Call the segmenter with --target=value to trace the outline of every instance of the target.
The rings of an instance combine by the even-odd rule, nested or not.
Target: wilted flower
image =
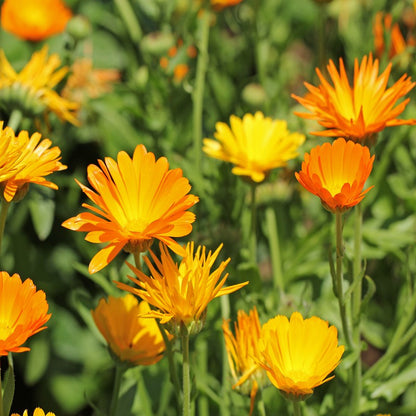
[[[107,342],[112,353],[122,362],[134,365],[150,365],[156,363],[162,358],[165,348],[165,344],[161,333],[155,320],[151,319],[141,318],[139,316],[150,312],[150,308],[147,302],[143,301],[139,303],[137,299],[132,294],[127,294],[121,298],[109,296],[108,300],[101,298],[96,309],[91,311],[95,324]]]
[[[230,118],[230,126],[222,122],[216,123],[216,131],[214,135],[217,140],[205,139],[203,150],[211,157],[233,163],[235,167],[231,170],[234,174],[246,177],[255,182],[263,182],[270,170],[275,168],[285,166],[288,161],[298,155],[298,147],[305,141],[305,136],[298,133],[290,133],[287,128],[287,123],[282,120],[273,120],[257,111],[254,115],[248,113],[241,119],[233,115]]]
[[[156,267],[152,264],[148,257],[144,258],[150,272],[151,278],[130,264],[129,266],[137,278],[129,276],[129,279],[139,287],[132,287],[120,282],[116,282],[117,286],[140,297],[156,308],[143,316],[159,319],[162,324],[170,322],[173,331],[178,330],[181,325],[185,325],[191,333],[196,333],[201,330],[205,321],[207,306],[212,299],[234,292],[247,284],[246,282],[230,286],[224,287],[228,274],[221,276],[230,259],[222,262],[216,270],[211,270],[222,246],[221,244],[213,254],[210,250],[207,255],[205,247],[199,245],[194,253],[194,243],[187,243],[185,256],[178,266],[173,260],[165,245],[160,244],[161,256],[160,261],[153,252],[149,250]]]
[[[294,312],[289,320],[286,316],[279,315],[263,325],[259,345],[260,354],[257,358],[260,365],[265,369],[270,380],[274,386],[292,400],[303,400],[313,393],[314,388],[330,380],[335,376],[328,376],[337,367],[344,352],[344,346],[338,346],[338,336],[337,329],[333,326],[329,326],[327,322],[315,316],[305,320],[299,312]]]
[[[374,154],[371,158],[368,147],[340,138],[331,143],[325,143],[321,146],[317,146],[311,150],[310,154],[305,153],[305,159],[302,163],[302,168],[300,172],[295,173],[296,178],[303,187],[307,190],[320,198],[323,206],[332,212],[342,212],[358,204],[372,187],[370,187],[363,191],[364,185],[372,169],[374,158]]]
[[[172,238],[185,236],[191,232],[195,215],[187,210],[199,201],[197,197],[189,193],[191,187],[188,180],[182,176],[182,169],[169,169],[168,160],[164,156],[155,161],[155,155],[147,150],[143,145],[137,145],[132,158],[124,151],[118,153],[117,161],[107,157],[104,161],[98,160],[99,166],[92,164],[88,166],[88,180],[93,190],[76,181],[84,192],[94,203],[96,207],[85,203],[82,206],[94,212],[84,212],[65,221],[62,225],[71,230],[88,232],[85,240],[95,243],[108,243],[106,247],[100,250],[92,259],[89,266],[90,273],[95,273],[111,262],[122,249],[134,253],[146,251],[150,246],[155,238],[165,243],[174,251],[180,254],[185,254],[185,250]]]

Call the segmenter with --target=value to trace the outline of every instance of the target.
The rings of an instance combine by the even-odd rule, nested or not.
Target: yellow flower
[[[263,182],[270,170],[286,165],[287,161],[294,158],[298,155],[298,147],[305,141],[305,136],[298,133],[289,133],[286,122],[282,120],[273,120],[259,112],[253,114],[247,114],[241,119],[233,115],[230,118],[230,126],[222,122],[216,123],[216,131],[214,135],[217,140],[205,139],[203,150],[211,157],[233,163],[235,167],[231,170],[234,174],[250,178],[253,182]]]
[[[199,246],[194,253],[194,242],[186,245],[186,254],[179,265],[174,262],[166,246],[160,243],[161,257],[160,261],[151,250],[149,250],[156,267],[152,264],[148,257],[144,257],[151,274],[150,278],[133,266],[128,265],[138,278],[130,277],[128,278],[140,288],[135,288],[120,282],[116,282],[117,286],[134,294],[145,300],[157,309],[142,316],[159,319],[162,324],[172,321],[172,326],[175,331],[183,324],[193,333],[199,332],[205,321],[207,306],[212,299],[234,292],[247,284],[247,282],[227,287],[223,287],[229,274],[221,276],[230,259],[222,262],[216,270],[210,271],[222,247],[221,244],[213,254],[210,250],[207,255],[205,247]]]
[[[260,354],[257,358],[260,365],[265,369],[270,380],[275,387],[294,400],[302,400],[313,393],[314,388],[333,378],[334,376],[327,377],[338,365],[344,351],[344,346],[337,346],[338,342],[337,329],[333,326],[327,327],[329,323],[315,316],[304,320],[300,312],[294,312],[289,321],[287,317],[279,315],[263,325],[259,346]]]
[[[20,72],[17,74],[8,61],[3,50],[0,50],[0,102],[12,109],[17,107],[27,116],[35,116],[37,117],[43,113],[53,112],[62,120],[78,125],[79,123],[73,112],[79,108],[78,104],[67,100],[61,97],[54,89],[59,82],[64,78],[68,71],[66,67],[58,68],[62,62],[57,54],[53,54],[48,57],[48,49],[45,45],[40,51],[34,53],[30,60]]]
[[[261,327],[256,307],[254,307],[248,315],[240,309],[237,314],[237,320],[234,324],[235,336],[229,328],[229,320],[223,322],[222,326],[231,374],[235,384],[233,387],[245,394],[250,393],[251,400],[250,409],[250,415],[252,414],[256,394],[259,388],[265,387],[268,383],[265,370],[259,366],[254,357],[259,356],[259,341],[261,333]]]
[[[36,408],[33,414],[33,416],[55,416],[55,413],[49,412],[45,414],[43,410],[40,408]],[[22,416],[28,416],[28,412],[29,411],[25,410]],[[15,413],[14,413],[10,416],[20,416],[19,414]]]
[[[182,176],[182,169],[170,169],[167,159],[163,157],[156,160],[154,154],[147,151],[143,145],[137,145],[132,160],[126,152],[119,152],[117,162],[111,158],[105,158],[105,162],[98,160],[99,166],[91,164],[88,168],[88,179],[94,190],[83,185],[77,181],[82,190],[98,206],[82,205],[95,213],[85,212],[65,221],[62,225],[72,230],[88,232],[85,240],[95,243],[108,243],[108,245],[97,253],[90,262],[89,272],[94,273],[100,270],[113,260],[122,249],[133,253],[145,251],[149,248],[155,237],[165,243],[174,251],[180,254],[185,254],[184,248],[171,237],[181,237],[191,233],[195,215],[187,210],[198,202],[198,197],[188,193],[191,188],[188,180]]]
[[[101,299],[96,309],[91,311],[95,324],[107,342],[111,351],[120,361],[130,363],[134,365],[150,365],[156,363],[162,358],[165,347],[165,343],[155,320],[137,317],[150,312],[150,308],[147,302],[143,301],[139,303],[137,299],[131,294],[127,294],[121,298],[109,296],[108,300]]]
[[[11,128],[7,127],[3,130],[0,122],[0,132],[2,141],[2,145],[9,142],[10,160],[14,160],[14,168],[10,177],[4,180],[0,180],[0,188],[6,201],[19,200],[25,195],[30,183],[35,183],[53,189],[58,189],[57,185],[45,179],[44,177],[56,171],[60,171],[68,168],[60,162],[61,156],[61,152],[58,146],[50,148],[52,142],[48,139],[41,140],[41,133],[35,133],[29,138],[28,131],[22,131],[16,136]]]

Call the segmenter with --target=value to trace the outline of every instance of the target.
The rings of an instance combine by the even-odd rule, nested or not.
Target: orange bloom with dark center
[[[354,83],[352,87],[349,82],[342,58],[339,61],[340,68],[339,73],[332,60],[327,67],[333,86],[329,83],[317,67],[316,71],[321,82],[318,87],[304,83],[309,92],[304,98],[291,94],[297,101],[310,111],[310,113],[294,113],[300,117],[317,120],[327,130],[310,133],[316,135],[334,137],[344,137],[352,140],[364,142],[386,127],[407,124],[412,125],[416,124],[416,119],[405,120],[397,118],[404,110],[409,101],[409,97],[398,104],[398,100],[405,96],[415,85],[405,73],[392,87],[387,88],[392,63],[379,75],[379,61],[370,54],[369,57],[365,56],[359,66],[357,58],[354,64]]]
[[[306,153],[302,165],[302,170],[295,175],[300,184],[307,190],[320,198],[323,206],[332,212],[342,212],[358,204],[372,187],[363,191],[364,185],[372,169],[374,156],[370,157],[370,152],[368,147],[340,138],[331,143],[325,143],[321,146],[317,146],[311,150],[310,154]]]
[[[5,0],[1,9],[1,24],[3,29],[23,39],[33,41],[40,41],[54,35],[64,31],[67,23],[72,16],[71,10],[67,8],[62,0]]]
[[[22,283],[20,276],[17,273],[11,276],[6,272],[1,271],[0,274],[0,356],[4,356],[11,352],[22,352],[29,351],[30,348],[22,346],[29,337],[46,328],[44,326],[51,316],[48,312],[48,304],[46,301],[45,293],[41,290],[37,290],[31,279],[27,279]]]
[[[98,160],[99,166],[92,164],[88,166],[88,180],[93,190],[77,181],[84,193],[94,202],[95,206],[83,203],[83,207],[93,211],[82,213],[65,221],[62,225],[71,230],[88,232],[85,240],[95,243],[107,243],[106,247],[100,250],[92,259],[89,266],[89,272],[94,273],[100,270],[113,260],[122,249],[134,253],[147,250],[155,238],[163,242],[178,254],[185,255],[185,250],[173,238],[188,235],[192,230],[195,215],[187,210],[198,202],[199,198],[189,193],[191,187],[188,180],[182,174],[182,169],[169,169],[168,160],[164,156],[156,160],[154,154],[147,151],[143,145],[137,145],[132,158],[124,151],[118,153],[117,161],[107,157],[104,161]]]

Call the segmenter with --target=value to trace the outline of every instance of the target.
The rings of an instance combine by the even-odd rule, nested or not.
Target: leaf
[[[28,204],[30,213],[35,230],[38,237],[43,242],[49,235],[51,231],[54,219],[55,211],[55,201],[48,196],[45,191],[41,191],[43,192],[33,190],[30,195]]]
[[[31,349],[30,354],[27,355],[27,359],[25,367],[24,377],[26,385],[34,385],[44,374],[48,366],[49,361],[50,357],[50,353],[49,342],[45,336],[38,336],[35,338],[31,339],[30,346]]]

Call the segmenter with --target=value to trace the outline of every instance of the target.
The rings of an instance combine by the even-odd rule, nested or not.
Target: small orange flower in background
[[[98,160],[99,166],[92,164],[88,166],[88,180],[93,189],[87,187],[77,181],[84,193],[95,203],[96,207],[85,203],[82,206],[92,211],[82,213],[65,221],[62,225],[70,230],[88,232],[86,240],[93,243],[107,243],[106,247],[100,250],[92,259],[89,266],[89,273],[95,273],[110,263],[123,248],[130,253],[146,251],[150,246],[155,238],[161,240],[174,251],[180,254],[185,254],[185,250],[172,238],[187,236],[192,230],[195,215],[187,210],[199,201],[198,197],[188,193],[191,188],[188,180],[182,174],[182,169],[169,169],[168,160],[164,156],[156,160],[154,154],[147,151],[143,145],[137,145],[132,158],[124,151],[118,153],[117,160],[107,157],[104,161]]]
[[[230,369],[234,384],[233,388],[238,390],[245,394],[250,394],[251,399],[250,408],[250,415],[253,413],[255,397],[259,388],[263,388],[268,384],[268,380],[265,370],[255,361],[254,357],[259,356],[259,349],[258,344],[261,333],[261,327],[256,307],[255,307],[247,314],[240,309],[237,314],[237,322],[234,323],[234,336],[229,327],[229,320],[223,322],[222,326]]]
[[[53,88],[64,78],[68,71],[67,67],[62,67],[58,69],[61,63],[59,56],[55,54],[48,56],[48,49],[46,45],[39,51],[34,53],[29,61],[20,73],[16,73],[8,61],[3,50],[0,50],[0,102],[11,110],[16,107],[29,117],[38,116],[49,112],[53,112],[62,120],[78,125],[79,123],[75,116],[75,111],[79,108],[79,104],[74,102],[69,101],[59,95]]]
[[[231,172],[237,175],[245,177],[257,183],[264,181],[271,170],[286,165],[288,161],[298,156],[298,149],[305,139],[305,135],[298,133],[290,133],[287,128],[287,123],[282,120],[273,120],[259,112],[253,114],[245,114],[242,119],[234,115],[230,116],[230,126],[222,122],[216,123],[216,131],[213,135],[217,140],[207,138],[203,140],[204,145],[203,150],[208,156],[229,162],[235,165]]]
[[[295,173],[296,178],[303,187],[313,194],[318,196],[325,208],[332,212],[342,212],[358,204],[372,187],[363,190],[364,185],[372,169],[374,158],[374,154],[371,158],[368,147],[340,138],[331,143],[325,143],[312,149],[309,155],[307,152],[302,163],[302,168],[300,172]]]
[[[162,358],[165,348],[165,344],[156,321],[152,319],[141,318],[137,317],[150,312],[150,308],[147,302],[143,301],[139,303],[137,299],[131,294],[127,294],[121,298],[109,296],[108,300],[101,299],[96,309],[91,312],[96,325],[108,344],[111,351],[120,361],[134,365],[150,365],[156,363]]]
[[[154,253],[150,250],[151,256],[156,266],[152,264],[148,257],[144,258],[150,272],[151,278],[133,266],[128,265],[138,278],[130,277],[128,278],[139,287],[133,287],[120,282],[115,282],[120,289],[126,290],[138,296],[157,309],[141,316],[159,319],[162,324],[171,322],[173,330],[177,330],[181,325],[185,325],[191,333],[196,333],[201,330],[205,321],[207,306],[212,299],[234,292],[249,283],[246,282],[230,286],[224,287],[228,274],[221,276],[230,259],[222,262],[216,270],[210,271],[222,247],[221,244],[213,254],[210,250],[207,255],[205,246],[198,246],[195,252],[193,242],[186,245],[186,253],[179,265],[174,262],[166,246],[160,243],[161,259],[157,259]]]
[[[338,336],[337,329],[333,326],[328,326],[328,322],[314,316],[305,320],[299,312],[294,312],[289,320],[286,316],[279,315],[265,323],[262,328],[261,337],[259,341],[260,356],[256,357],[260,365],[265,369],[270,380],[274,386],[292,400],[303,400],[313,393],[313,389],[330,380],[335,376],[328,376],[338,366],[344,351],[344,346],[338,346]]]
[[[330,137],[342,137],[361,142],[372,141],[375,134],[387,127],[407,124],[416,125],[416,119],[403,120],[397,118],[404,110],[409,101],[409,97],[398,104],[398,100],[405,96],[416,84],[405,74],[388,89],[387,85],[392,65],[390,62],[383,73],[379,75],[379,61],[370,56],[364,56],[359,66],[357,58],[354,63],[354,84],[351,88],[342,58],[339,61],[340,68],[339,73],[331,59],[327,67],[333,86],[328,82],[317,67],[316,71],[321,83],[318,88],[306,82],[305,85],[309,92],[304,98],[291,94],[295,99],[311,112],[309,113],[294,112],[300,117],[317,120],[326,130],[311,133],[311,134]]]
[[[40,41],[56,34],[63,32],[69,20],[72,16],[71,10],[67,8],[62,0],[5,0],[1,9],[1,24],[3,29],[25,40],[34,41]]]
[[[242,2],[244,0],[211,0],[211,4],[212,8],[216,11],[220,11],[225,8],[234,6]]]
[[[37,290],[31,279],[27,279],[23,282],[18,274],[10,275],[6,272],[0,272],[0,356],[4,356],[11,352],[15,353],[29,351],[30,348],[22,346],[28,338],[46,328],[45,324],[51,316],[48,312],[48,304],[46,300],[45,293],[41,290]]]

